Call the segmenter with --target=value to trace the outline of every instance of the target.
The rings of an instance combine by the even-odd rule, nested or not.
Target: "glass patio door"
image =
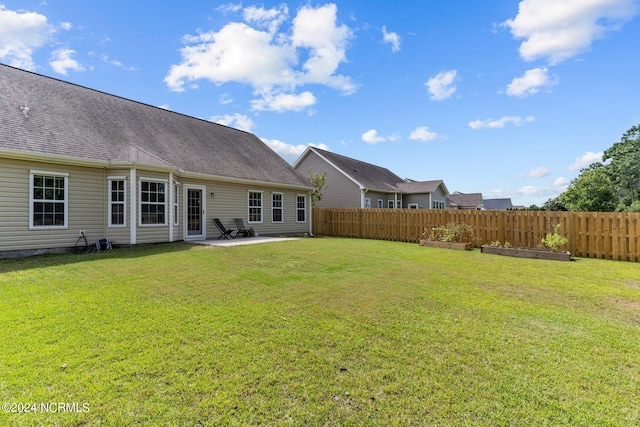
[[[203,198],[204,192],[203,188],[187,187],[185,188],[186,194],[186,238],[204,238],[205,234],[204,225],[204,202]]]

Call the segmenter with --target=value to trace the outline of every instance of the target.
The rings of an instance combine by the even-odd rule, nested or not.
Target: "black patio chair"
[[[236,234],[236,238],[239,234],[243,237],[249,237],[249,230],[245,228],[242,218],[234,218],[235,223],[237,231]]]
[[[235,237],[232,233],[236,230],[232,229],[226,229],[219,219],[220,218],[212,218],[213,221],[216,226],[220,232],[221,233],[219,237],[218,236],[218,240],[222,238],[227,239],[234,239]]]

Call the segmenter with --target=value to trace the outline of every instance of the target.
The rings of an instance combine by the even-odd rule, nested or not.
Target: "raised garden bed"
[[[565,261],[571,261],[571,252],[559,251],[555,252],[546,250],[523,248],[519,248],[509,247],[509,248],[487,245],[482,245],[481,248],[482,253],[525,258]]]
[[[461,250],[471,250],[471,243],[459,242],[448,242],[427,240],[421,239],[418,245],[428,247],[441,248]]]

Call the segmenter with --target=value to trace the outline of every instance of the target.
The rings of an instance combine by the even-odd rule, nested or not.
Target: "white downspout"
[[[311,202],[311,198],[312,190],[309,190],[309,208],[310,206],[309,213],[309,236],[312,237],[313,237],[313,206]]]
[[[365,196],[368,191],[368,189],[364,188],[361,187],[361,208],[365,208]]]
[[[173,172],[170,172],[169,177],[169,200],[167,204],[167,208],[169,209],[169,242],[174,242],[174,221],[175,223],[174,216],[175,216],[173,206],[174,196],[175,198],[174,179]]]
[[[136,214],[137,210],[137,194],[136,190],[137,184],[136,169],[131,167],[130,174],[130,238],[130,244],[134,245],[137,241],[137,226],[136,228],[137,220]]]

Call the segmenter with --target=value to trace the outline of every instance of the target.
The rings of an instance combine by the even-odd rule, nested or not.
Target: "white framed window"
[[[174,184],[173,199],[173,225],[178,227],[179,223],[179,216],[180,218],[179,211],[179,183],[175,182]]]
[[[263,192],[250,190],[248,193],[248,223],[263,223]]]
[[[141,226],[167,226],[167,181],[147,178],[140,178],[139,184],[139,205],[140,209],[139,222]]]
[[[416,203],[409,203],[408,206],[409,209],[418,209],[418,204]]]
[[[108,223],[109,227],[122,227],[126,226],[126,177],[108,177],[108,195],[109,199],[108,212]]]
[[[300,223],[301,222],[306,222],[306,196],[304,195],[297,195],[296,200],[296,221]]]
[[[443,201],[437,201],[437,200],[432,202],[433,206],[431,207],[434,209],[445,209],[445,202]]]
[[[30,201],[29,205],[30,213],[30,220],[29,227],[35,229],[64,228],[68,228],[68,173],[34,171],[33,169],[30,173]]]
[[[384,207],[384,203],[383,199],[378,199],[377,202],[377,206],[378,208],[382,208]]]
[[[371,198],[365,198],[365,208],[371,208]]]
[[[400,200],[396,200],[396,208],[401,209],[402,207],[402,201]]]
[[[393,209],[395,204],[394,201],[395,200],[389,200],[387,201],[388,207],[389,208]]]
[[[272,223],[283,223],[283,193],[272,193]]]

